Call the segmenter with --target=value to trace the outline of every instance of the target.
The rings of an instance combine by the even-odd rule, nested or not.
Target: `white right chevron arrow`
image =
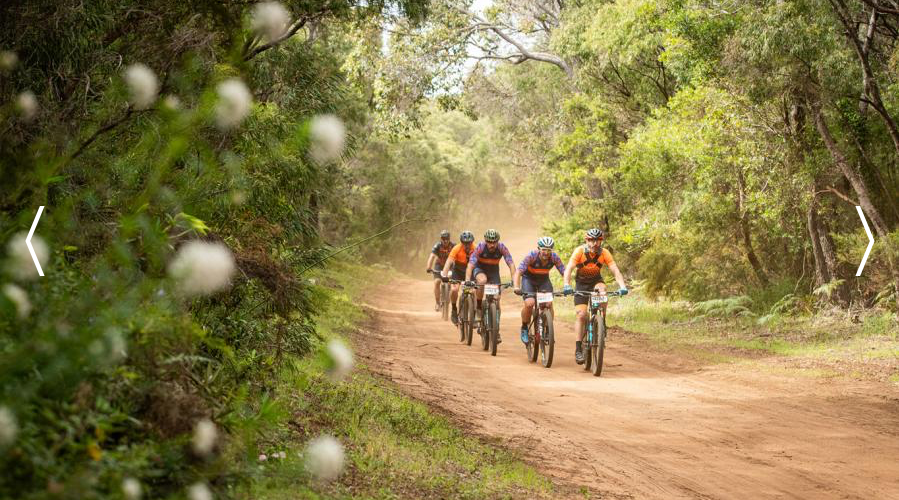
[[[859,267],[856,274],[857,277],[860,276],[863,270],[870,252],[874,243],[873,235],[872,234],[867,223],[866,219],[860,206],[856,206],[857,211],[859,215],[863,225],[866,233],[869,239],[869,243],[867,247]]]

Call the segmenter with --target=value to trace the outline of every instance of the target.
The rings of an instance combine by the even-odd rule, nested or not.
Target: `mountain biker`
[[[480,315],[484,290],[483,286],[487,283],[501,285],[499,265],[501,258],[508,265],[510,274],[515,275],[514,262],[509,251],[503,243],[499,242],[500,234],[494,229],[488,229],[484,235],[484,241],[480,243],[470,257],[466,270],[466,284],[470,286],[477,284],[477,307]],[[498,331],[496,343],[502,343]],[[497,308],[499,311],[499,297],[497,297]],[[475,281],[471,280],[473,276]]]
[[[426,272],[432,272],[440,273],[448,259],[449,254],[455,245],[450,239],[450,232],[445,229],[440,234],[440,240],[434,246],[430,254],[428,259]],[[434,275],[434,282],[435,310],[440,310],[440,285],[441,281],[440,277]]]
[[[538,249],[530,252],[519,264],[513,278],[515,294],[533,294],[539,292],[553,292],[552,284],[549,278],[550,271],[554,266],[563,277],[566,269],[559,256],[553,251],[554,241],[552,237],[545,236],[538,239],[537,244]],[[521,312],[522,325],[521,330],[521,339],[523,343],[528,344],[528,328],[535,305],[535,297],[530,297],[525,299]]]
[[[628,292],[624,278],[614,261],[610,252],[603,247],[604,235],[601,229],[591,228],[585,232],[585,244],[577,248],[573,253],[566,267],[564,275],[564,293],[569,294],[573,293],[570,284],[572,271],[576,269],[576,290],[589,292],[595,289],[605,294],[606,286],[600,273],[603,263],[611,270],[619,286],[619,293],[625,296]],[[587,317],[587,305],[589,301],[588,297],[577,295],[574,299],[576,311],[575,329],[578,333],[575,358],[577,364],[584,364],[584,356],[581,349]]]
[[[454,280],[463,281],[466,279],[466,269],[470,256],[474,250],[474,236],[472,232],[465,230],[460,235],[460,243],[454,246],[450,252],[445,262],[441,275],[444,279],[450,277]],[[456,283],[452,285],[450,300],[452,308],[452,321],[454,325],[458,325],[458,311],[457,307],[460,284]],[[449,273],[452,266],[452,274]]]

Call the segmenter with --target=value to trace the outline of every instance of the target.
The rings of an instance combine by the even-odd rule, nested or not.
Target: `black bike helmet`
[[[538,239],[537,244],[538,248],[542,249],[543,248],[554,249],[554,241],[552,237],[545,236]]]
[[[602,230],[597,228],[592,228],[586,231],[586,237],[589,238],[597,239],[601,239],[605,236]]]
[[[442,238],[447,238],[447,240],[450,236],[450,232],[447,230],[445,229],[441,231],[440,236]]]
[[[460,241],[463,243],[470,243],[474,241],[474,237],[473,232],[465,230],[467,231],[463,231],[460,235]]]
[[[485,241],[490,242],[495,242],[499,240],[500,236],[498,232],[494,229],[489,229],[485,232],[484,237]]]

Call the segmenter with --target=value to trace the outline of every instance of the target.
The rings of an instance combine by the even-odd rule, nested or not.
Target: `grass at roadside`
[[[361,366],[343,382],[333,382],[325,375],[323,358],[296,359],[281,375],[279,399],[289,417],[280,432],[266,437],[262,452],[268,459],[260,462],[258,476],[246,496],[256,499],[335,498],[548,498],[553,496],[552,484],[511,453],[466,436],[447,419],[430,411],[427,406],[403,395],[387,381],[370,374]],[[325,313],[318,320],[318,331],[323,339],[342,337],[366,318],[357,303],[372,284],[385,281],[388,272],[338,264],[316,274],[314,278]],[[322,434],[331,434],[345,446],[347,467],[336,482],[320,485],[311,480],[303,466],[303,443]],[[281,451],[286,451],[287,459],[268,458]]]

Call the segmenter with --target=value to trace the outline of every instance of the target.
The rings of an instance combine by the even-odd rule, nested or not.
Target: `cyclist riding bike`
[[[465,230],[460,235],[460,243],[455,245],[449,253],[440,276],[444,278],[449,278],[461,282],[466,279],[466,270],[469,259],[474,250],[474,236],[472,232]],[[450,298],[452,309],[452,321],[454,325],[458,325],[458,309],[457,307],[460,285],[459,283],[453,283],[451,291]]]
[[[551,270],[554,266],[561,275],[565,275],[565,267],[560,258],[553,250],[554,246],[553,238],[545,236],[538,239],[537,244],[538,249],[530,252],[519,264],[513,278],[515,294],[533,294],[529,297],[526,297],[521,312],[522,325],[520,338],[523,343],[528,344],[528,329],[536,301],[534,294],[538,292],[554,292],[549,276]],[[551,302],[548,307],[552,308]]]
[[[427,272],[440,273],[448,259],[449,254],[455,245],[450,239],[450,233],[447,229],[440,232],[440,240],[434,246],[429,256],[427,264]],[[435,310],[440,310],[440,289],[441,279],[435,273],[434,281]]]
[[[601,229],[593,228],[586,231],[584,245],[578,247],[573,253],[565,270],[564,277],[564,294],[574,293],[570,285],[572,272],[576,270],[576,291],[583,292],[591,292],[595,290],[605,294],[607,288],[600,272],[604,263],[613,274],[620,288],[619,293],[625,296],[628,292],[624,278],[614,261],[610,252],[603,247],[604,235]],[[584,335],[584,329],[587,319],[587,305],[590,297],[576,295],[574,301],[576,310],[575,329],[578,334],[575,358],[577,364],[583,364],[585,360],[581,348]]]
[[[484,236],[484,242],[480,243],[470,257],[466,270],[466,282],[469,286],[478,285],[477,294],[477,302],[478,316],[480,318],[484,291],[483,285],[488,284],[501,285],[499,263],[503,259],[508,266],[511,275],[515,274],[514,262],[510,253],[506,246],[499,241],[500,235],[495,229],[488,229]],[[496,343],[502,343],[498,331]],[[499,310],[499,297],[497,297],[497,307]]]

